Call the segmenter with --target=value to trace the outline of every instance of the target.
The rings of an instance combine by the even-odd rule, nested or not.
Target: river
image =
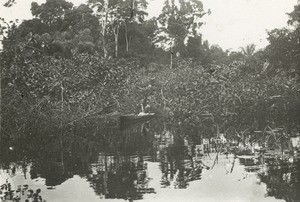
[[[181,128],[173,128],[159,121],[152,121],[138,124],[121,131],[114,128],[105,131],[104,137],[92,139],[88,136],[69,143],[68,148],[64,150],[62,160],[55,144],[43,145],[29,152],[17,150],[24,142],[9,147],[5,158],[1,158],[0,173],[1,197],[6,197],[7,202],[16,197],[20,201],[74,202],[95,201],[144,201],[155,202],[176,201],[180,202],[185,201],[189,202],[208,201],[248,202],[253,201],[300,201],[300,163],[298,155],[269,155],[265,153],[255,152],[246,155],[230,150],[229,144],[204,150],[203,141],[199,138],[194,138],[184,135]]]

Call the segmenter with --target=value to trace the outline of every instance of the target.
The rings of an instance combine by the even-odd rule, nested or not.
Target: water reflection
[[[156,160],[160,162],[160,168],[162,173],[161,184],[164,188],[171,186],[181,189],[183,188],[187,188],[189,182],[201,179],[202,170],[204,166],[198,152],[197,151],[195,145],[190,144],[183,138],[178,137],[174,136],[174,132],[169,129],[164,129],[160,135],[156,135],[155,138],[154,144],[156,147]]]
[[[147,174],[147,163],[144,161],[142,156],[109,156],[102,152],[99,156],[97,163],[91,165],[92,174],[88,175],[88,180],[91,184],[97,194],[101,196],[101,198],[113,198],[129,200],[133,200],[142,199],[143,194],[148,193],[155,193],[154,189],[148,186],[149,178]]]
[[[239,201],[284,199],[286,201],[299,201],[300,197],[299,172],[300,166],[298,157],[287,156],[283,157],[267,156],[261,153],[250,155],[238,155],[238,153],[230,153],[227,145],[208,145],[210,141],[185,135],[176,127],[170,124],[166,124],[160,120],[152,120],[137,124],[133,127],[128,127],[121,131],[116,127],[102,128],[101,136],[81,137],[75,137],[62,152],[57,149],[57,140],[53,139],[41,148],[26,147],[19,142],[16,146],[16,151],[5,150],[6,156],[1,155],[0,185],[14,182],[14,194],[16,195],[17,186],[26,184],[35,190],[40,188],[42,197],[50,201],[94,201],[108,199],[115,199],[131,201],[139,200],[150,201],[158,200],[163,201],[169,200],[176,201],[196,201],[200,200],[209,201],[230,201],[239,199]],[[85,190],[84,197],[80,198],[79,194],[74,194],[79,188]],[[183,195],[178,195],[182,190],[186,190]]]
[[[269,159],[266,164],[267,169],[259,173],[259,178],[260,176],[261,181],[267,185],[267,196],[273,196],[278,199],[283,199],[289,202],[295,201],[299,201],[300,197],[300,191],[299,193],[300,187],[300,161],[298,160],[294,161],[293,157],[289,159]]]

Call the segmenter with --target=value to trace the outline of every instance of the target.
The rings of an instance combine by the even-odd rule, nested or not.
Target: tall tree
[[[31,9],[34,19],[23,22],[20,27],[21,35],[24,36],[31,32],[35,39],[46,52],[51,55],[55,54],[60,56],[67,55],[71,56],[71,50],[82,52],[93,52],[95,45],[99,39],[98,35],[99,25],[97,18],[93,14],[93,10],[86,5],[82,5],[75,7],[70,3],[63,0],[56,0],[54,1],[48,1],[40,5],[35,2],[32,3]]]
[[[103,55],[105,58],[108,56],[107,43],[107,38],[106,40],[108,21],[109,23],[108,16],[110,11],[109,6],[109,0],[89,0],[88,2],[91,7],[95,9],[96,9],[96,15],[98,18],[100,22],[101,28],[101,37],[102,41]]]
[[[64,16],[67,12],[72,10],[73,6],[73,4],[64,0],[48,0],[44,3],[40,5],[36,2],[32,2],[31,7],[31,11],[33,16],[39,19],[45,24],[56,30],[65,31],[69,27],[64,24],[63,20]]]
[[[162,12],[158,19],[161,25],[162,25],[161,29],[161,33],[158,42],[163,43],[165,47],[169,47],[170,51],[171,63],[171,69],[172,67],[172,62],[173,54],[178,51],[182,54],[185,49],[185,45],[184,44],[188,36],[198,36],[199,29],[203,23],[201,22],[201,18],[206,14],[203,9],[203,5],[200,1],[196,0],[186,1],[188,0],[179,0],[178,4],[173,0],[166,0],[163,7]]]
[[[114,40],[114,53],[115,57],[118,57],[119,45],[119,38],[120,28],[123,24],[125,27],[126,50],[128,51],[129,49],[128,28],[128,24],[132,22],[142,22],[147,14],[145,11],[147,7],[147,2],[144,0],[124,0],[126,1],[118,0],[89,0],[89,4],[94,8],[98,8],[96,14],[101,22],[102,28],[102,32],[101,32],[104,51],[104,57],[107,57],[107,50],[106,43],[108,39],[107,33],[112,33]]]
[[[267,46],[266,51],[268,55],[268,59],[272,68],[277,71],[283,71],[288,74],[294,78],[299,77],[300,73],[300,56],[299,58],[300,52],[300,19],[299,14],[300,6],[299,4],[294,7],[294,11],[289,14],[290,18],[288,22],[289,24],[294,25],[294,29],[285,29],[287,28],[279,29],[274,29],[268,33],[269,37],[268,38],[270,44]]]
[[[128,54],[130,45],[131,37],[132,37],[128,32],[129,28],[134,29],[136,24],[144,23],[145,19],[145,18],[148,14],[145,10],[147,9],[147,5],[148,3],[144,0],[132,0],[130,2],[131,6],[126,5],[123,11],[124,13],[124,20],[125,33],[126,51]],[[129,2],[130,1],[125,1],[125,2]],[[130,16],[128,15],[130,12]]]

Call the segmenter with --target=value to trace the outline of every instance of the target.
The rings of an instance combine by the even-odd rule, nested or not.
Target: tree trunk
[[[104,14],[105,12],[104,19],[102,21],[102,42],[103,48],[104,58],[107,58],[108,54],[107,48],[106,45],[106,32],[108,17],[108,0],[105,0],[104,3]]]
[[[170,52],[170,69],[172,69],[173,65],[173,49],[171,45]]]
[[[119,25],[116,25],[116,27],[114,29],[115,45],[115,56],[117,59],[118,55],[118,44],[119,30]]]
[[[63,121],[64,105],[64,91],[63,84],[61,81],[61,115],[60,130],[61,130],[59,136],[60,149],[61,155],[61,165],[64,172],[65,172],[64,160],[64,156],[63,151],[64,151],[63,146],[63,139],[62,141],[63,135]]]
[[[106,42],[104,34],[102,37],[103,53],[104,58],[107,58],[107,54],[108,52],[106,46]]]
[[[128,34],[128,28],[126,22],[125,23],[125,34],[126,46],[126,50],[127,54],[129,51],[129,47]]]
[[[0,66],[0,143],[1,145],[2,135],[2,129],[1,127],[2,123],[1,125],[2,121],[2,88],[1,84],[2,80],[2,66]]]
[[[1,126],[2,120],[2,88],[1,84],[2,80],[2,66],[0,66],[0,144],[1,142],[2,132],[1,134],[2,130]]]
[[[132,38],[130,34],[129,39],[128,49],[130,49],[131,40]]]

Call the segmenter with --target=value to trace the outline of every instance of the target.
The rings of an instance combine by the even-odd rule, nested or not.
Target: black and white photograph
[[[215,202],[300,202],[300,0],[0,0],[0,202]]]

